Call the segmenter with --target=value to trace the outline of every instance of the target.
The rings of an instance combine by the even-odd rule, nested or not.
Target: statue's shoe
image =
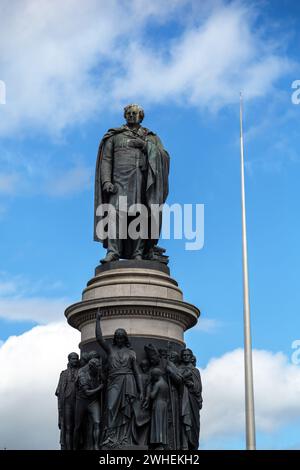
[[[106,257],[102,259],[99,261],[103,264],[113,261],[115,261],[119,260],[119,256],[117,254],[110,252],[105,256]]]

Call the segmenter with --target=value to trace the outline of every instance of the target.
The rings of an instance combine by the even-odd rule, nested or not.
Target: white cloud
[[[1,372],[0,393],[0,448],[6,447],[10,449],[51,449],[58,448],[58,440],[56,402],[54,394],[60,371],[65,368],[67,355],[72,349],[76,351],[80,334],[65,323],[57,323],[36,327],[18,337],[11,337],[0,347],[0,368]],[[238,349],[212,360],[202,372],[204,405],[201,415],[201,443],[203,448],[214,448],[216,441],[225,445],[232,439],[244,441],[244,390],[243,351]],[[290,364],[285,356],[281,353],[274,354],[268,351],[254,350],[254,364],[256,419],[258,432],[270,435],[275,434],[280,440],[280,429],[300,420],[299,398],[300,388],[300,368]],[[275,442],[276,447],[281,449],[281,442]]]
[[[25,131],[29,128],[57,132],[72,124],[84,122],[108,106],[118,108],[121,103],[132,100],[147,104],[170,101],[202,108],[218,109],[237,100],[239,90],[243,88],[250,99],[270,92],[275,82],[291,65],[285,56],[280,54],[275,43],[268,41],[262,24],[259,30],[255,28],[256,9],[245,2],[205,1],[200,3],[192,0],[147,1],[91,0],[84,2],[69,0],[62,2],[46,0],[39,2],[31,0],[20,1],[6,2],[2,10],[2,22],[0,48],[0,69],[7,86],[7,104],[1,108],[0,133],[8,135],[18,130]],[[173,20],[173,31],[170,38],[165,27],[169,26]]]
[[[163,6],[156,0],[150,8],[145,0],[132,2],[112,0],[89,0],[83,3],[76,0],[67,0],[63,2],[56,0],[44,0],[39,2],[32,0],[17,0],[13,2],[6,1],[1,14],[2,22],[0,48],[0,69],[6,84],[7,92],[6,106],[1,111],[5,117],[1,122],[0,130],[5,133],[20,128],[25,129],[29,126],[35,126],[41,129],[45,128],[51,131],[59,130],[71,123],[84,121],[96,111],[105,99],[105,93],[109,89],[111,75],[115,69],[114,62],[118,58],[120,37],[126,42],[127,34],[135,36],[147,18],[163,17],[175,7],[177,2]],[[97,74],[91,73],[97,67]]]
[[[0,317],[10,321],[32,321],[43,324],[61,319],[67,306],[71,304],[70,299],[64,298],[57,298],[35,297],[31,298],[21,297],[19,298],[4,298],[0,299]]]
[[[222,324],[223,323],[218,320],[211,318],[201,318],[201,319],[194,328],[195,330],[195,328],[200,331],[202,331],[208,333],[213,333],[219,329],[222,325]]]
[[[60,371],[66,368],[67,354],[73,350],[78,352],[79,333],[64,323],[57,323],[44,326],[38,326],[18,337],[12,336],[0,347],[0,368],[1,372],[0,393],[0,414],[1,418],[0,431],[0,448],[15,449],[53,449],[58,448],[59,436],[57,425],[56,398],[54,395],[58,380]]]
[[[135,97],[152,102],[175,100],[180,104],[191,105],[200,108],[208,108],[215,110],[237,101],[240,89],[244,90],[247,98],[252,98],[264,95],[271,92],[274,82],[292,66],[287,59],[278,55],[275,47],[267,47],[265,40],[258,33],[254,32],[254,20],[253,11],[238,1],[212,10],[206,21],[197,26],[186,29],[182,35],[174,40],[172,44],[167,46],[168,55],[166,59],[166,51],[161,48],[145,48],[139,42],[132,43],[125,56],[127,74],[115,81],[114,96],[118,99],[131,99]]]
[[[62,287],[60,282],[51,283],[49,280],[41,279],[39,281],[33,282],[21,275],[15,276],[11,276],[4,272],[0,272],[0,317],[10,321],[33,321],[41,324],[61,320],[64,310],[71,303],[70,299],[63,297],[54,297],[53,293]],[[53,296],[48,296],[51,291]]]
[[[214,448],[214,440],[224,438],[224,448],[228,439],[244,435],[244,377],[243,362],[244,358],[242,349],[238,349],[210,361],[202,373],[204,392],[204,403],[202,415],[202,447],[207,448]],[[288,362],[287,357],[281,353],[274,354],[270,352],[261,350],[254,350],[253,355],[254,370],[255,404],[257,431],[264,433],[271,433],[290,423],[300,421],[299,395],[300,391],[300,368]],[[280,441],[277,447],[280,448]]]

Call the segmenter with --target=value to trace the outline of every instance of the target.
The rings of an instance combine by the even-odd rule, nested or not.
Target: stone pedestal
[[[132,346],[136,350],[139,360],[143,355],[143,348],[146,343],[151,343],[159,348],[166,348],[181,349],[184,345],[184,332],[196,324],[200,313],[198,308],[184,301],[182,293],[176,281],[170,275],[169,268],[164,264],[153,261],[116,261],[96,268],[95,275],[88,283],[82,294],[82,301],[69,306],[65,312],[69,324],[81,332],[81,340],[80,347],[82,351],[88,351],[94,349],[99,349],[95,341],[95,318],[98,307],[102,312],[102,326],[103,334],[106,339],[112,339],[114,332],[117,328],[124,328],[128,333]]]

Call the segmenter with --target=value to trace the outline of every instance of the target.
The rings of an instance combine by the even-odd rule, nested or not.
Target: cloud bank
[[[58,448],[58,439],[56,412],[56,399],[54,395],[60,371],[65,368],[67,354],[72,351],[77,351],[77,346],[80,340],[79,333],[72,328],[63,323],[56,323],[45,326],[38,326],[18,337],[12,336],[0,347],[0,364],[1,374],[0,397],[0,448],[15,449],[53,449]]]
[[[239,89],[243,89],[248,98],[259,97],[271,92],[276,82],[292,65],[274,42],[267,42],[266,26],[256,27],[258,8],[244,1],[229,2],[221,1],[167,0],[163,2],[142,0],[126,1],[89,0],[85,2],[49,0],[17,0],[13,2],[3,1],[1,17],[2,21],[0,48],[0,61],[1,79],[6,82],[7,96],[6,105],[1,107],[0,134],[9,136],[17,132],[35,129],[43,132],[58,133],[72,125],[83,123],[97,114],[101,117],[103,108],[116,108],[128,101],[137,101],[149,105],[171,102],[203,109],[216,110],[237,101]],[[7,191],[10,185],[5,182]]]
[[[244,410],[244,373],[243,364],[244,358],[242,349],[238,349],[225,354],[219,358],[212,359],[202,372],[204,387],[204,406],[202,415],[203,431],[202,435],[203,439],[202,443],[205,448],[214,448],[214,440],[223,438],[225,443],[230,439],[243,435],[245,427]],[[299,396],[300,390],[300,368],[288,362],[288,358],[282,353],[273,353],[262,350],[253,350],[256,426],[258,432],[271,433],[278,431],[281,427],[294,422],[300,422]]]

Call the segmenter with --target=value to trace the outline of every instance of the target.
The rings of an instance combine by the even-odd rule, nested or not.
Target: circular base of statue
[[[100,308],[102,315],[102,325],[104,337],[111,338],[117,328],[124,328],[130,337],[141,337],[172,341],[184,345],[183,332],[195,325],[200,314],[198,308],[184,301],[182,293],[175,279],[170,276],[168,267],[161,263],[153,261],[131,261],[115,261],[96,268],[96,274],[88,283],[82,294],[82,301],[72,305],[66,309],[65,314],[70,325],[78,329],[81,333],[81,342],[80,347],[84,347],[89,343],[95,341],[95,323],[96,313]]]

